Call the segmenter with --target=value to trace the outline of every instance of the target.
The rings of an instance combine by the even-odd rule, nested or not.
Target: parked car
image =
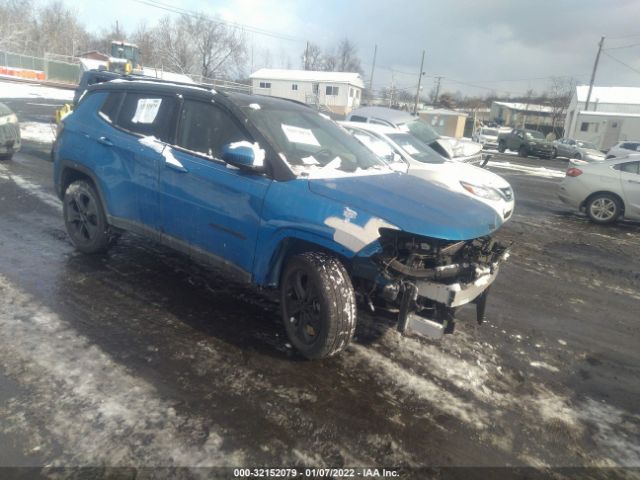
[[[499,132],[498,128],[492,127],[481,127],[475,131],[472,136],[472,140],[482,145],[484,149],[497,149],[498,145],[498,138]]]
[[[513,213],[515,200],[513,191],[509,183],[497,174],[476,166],[448,160],[408,132],[401,132],[391,127],[367,123],[349,122],[338,122],[373,152],[397,170],[406,171],[410,174],[437,184],[444,185],[451,190],[467,195],[490,206],[499,214],[503,221],[507,221]]]
[[[20,128],[17,116],[6,104],[0,103],[0,160],[7,160],[12,158],[13,154],[20,150],[21,144]]]
[[[63,203],[63,219],[74,246],[83,253],[104,252],[123,230],[143,235],[208,263],[242,282],[265,288],[279,288],[283,321],[293,347],[310,359],[333,355],[348,346],[356,325],[356,297],[366,305],[379,305],[398,310],[397,329],[436,337],[453,331],[455,308],[474,303],[479,323],[483,320],[488,290],[509,250],[491,238],[503,221],[493,208],[466,195],[391,169],[337,124],[305,105],[271,97],[218,92],[203,86],[146,81],[116,80],[89,87],[73,113],[64,118],[54,153],[54,185]]]
[[[601,224],[607,224],[615,222],[618,218],[623,217],[630,219],[640,219],[640,154],[633,154],[623,158],[606,160],[568,168],[564,179],[560,186],[559,195],[560,199],[567,204],[586,213],[593,222]]]
[[[507,132],[501,132],[498,137],[498,151],[503,153],[507,150],[516,151],[520,157],[535,156],[550,159],[553,155],[553,146],[551,142],[547,141],[542,133],[534,130],[516,128]]]
[[[581,160],[588,162],[595,161],[601,161],[605,159],[605,155],[592,143],[568,138],[564,138],[553,141],[553,157],[565,157],[565,158]]]
[[[403,111],[382,107],[362,107],[350,113],[345,120],[350,121],[390,126],[403,131],[408,131],[442,155],[454,161],[475,164],[483,164],[482,148],[481,144],[468,140],[441,136],[426,123],[419,118]]]
[[[636,153],[640,151],[640,141],[624,141],[620,142],[609,149],[606,154],[606,159],[616,158],[621,157],[625,157],[632,153]]]

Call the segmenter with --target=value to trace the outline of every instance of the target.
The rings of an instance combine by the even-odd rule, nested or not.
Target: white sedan
[[[640,220],[640,154],[633,154],[625,157],[607,160],[601,162],[582,165],[573,165],[568,168],[564,179],[560,186],[559,195],[560,199],[567,204],[581,211],[585,211],[591,220],[596,223],[603,224],[613,223],[619,218],[623,216],[627,218]]]
[[[337,122],[379,157],[386,161],[393,168],[444,186],[450,189],[467,195],[492,207],[505,222],[513,213],[515,201],[513,190],[508,182],[498,175],[479,167],[446,159],[428,146],[409,133],[400,131],[392,127],[356,122]]]

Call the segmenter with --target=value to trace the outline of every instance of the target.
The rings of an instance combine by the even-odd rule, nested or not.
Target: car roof
[[[221,95],[230,100],[238,107],[248,107],[249,105],[256,104],[262,107],[269,107],[274,109],[287,110],[303,109],[304,110],[311,110],[310,106],[292,100],[262,95],[248,94],[244,93],[220,91],[208,85],[175,82],[156,79],[143,79],[132,77],[118,78],[110,81],[92,85],[87,89],[88,91],[103,90],[120,90],[151,91],[159,93],[167,93],[194,94],[197,96],[208,97],[210,98],[215,95]]]
[[[345,127],[355,128],[382,134],[393,134],[402,133],[401,131],[395,128],[390,126],[374,124],[361,122],[349,121],[339,121],[337,123]]]
[[[405,123],[418,118],[408,113],[409,112],[383,107],[370,106],[359,108],[351,112],[350,117],[354,115],[370,118],[378,118],[396,124]]]

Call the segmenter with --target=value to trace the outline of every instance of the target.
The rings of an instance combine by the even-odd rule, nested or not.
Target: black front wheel
[[[527,147],[523,145],[521,145],[518,151],[518,155],[521,157],[526,158],[528,155]]]
[[[318,359],[331,356],[343,350],[350,342],[354,334],[356,321],[356,306],[354,290],[349,276],[343,264],[336,258],[327,254],[318,252],[308,252],[291,257],[281,278],[281,304],[283,319],[288,336],[293,346],[305,357],[311,359]]]
[[[76,249],[84,253],[95,253],[105,251],[110,245],[114,237],[109,228],[101,201],[94,187],[88,182],[81,179],[70,184],[66,190],[63,201],[63,213],[66,229]]]
[[[506,150],[506,146],[505,142],[499,142],[498,146],[498,150],[500,153],[504,153]]]

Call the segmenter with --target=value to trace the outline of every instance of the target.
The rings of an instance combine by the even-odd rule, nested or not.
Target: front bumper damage
[[[414,332],[434,338],[438,338],[447,333],[453,333],[455,326],[455,309],[473,303],[476,308],[476,317],[479,324],[483,323],[489,289],[499,273],[499,265],[509,257],[509,248],[488,237],[465,241],[451,242],[415,236],[402,232],[385,230],[380,239],[382,250],[373,258],[381,269],[377,282],[383,301],[397,307],[397,329],[404,334]]]

